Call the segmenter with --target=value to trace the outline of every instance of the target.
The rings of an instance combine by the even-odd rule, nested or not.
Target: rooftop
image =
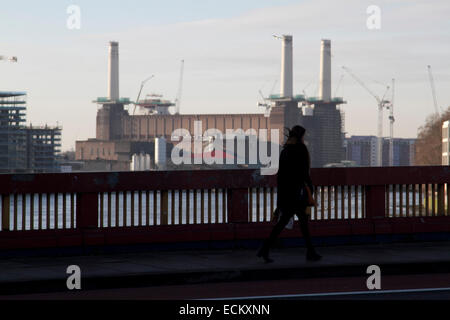
[[[12,91],[0,91],[0,98],[14,97],[19,96],[25,96],[26,94],[26,92]]]
[[[110,98],[106,97],[99,97],[95,100],[93,100],[94,103],[103,104],[129,104],[134,103],[128,98],[122,97],[116,100],[111,100]]]

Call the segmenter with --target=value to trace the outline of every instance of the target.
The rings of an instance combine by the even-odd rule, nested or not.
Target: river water
[[[178,190],[175,195],[175,201],[173,205],[171,191],[169,192],[168,224],[194,224],[201,221],[201,200],[200,193],[197,194],[197,211],[194,216],[194,196],[191,190],[190,195],[190,210],[188,215],[186,211],[186,204],[187,196],[186,191],[182,191],[182,209],[181,218],[178,211],[179,205]],[[215,190],[211,191],[211,217],[208,217],[208,195],[205,191],[204,200],[205,213],[203,217],[205,223],[227,223],[227,217],[224,208],[222,190],[219,191],[218,200],[218,211],[216,215]],[[116,222],[116,195],[112,192],[111,207],[111,220],[109,225],[113,227],[131,226],[131,193],[127,192],[127,213],[124,218],[122,193],[119,194],[119,220]],[[162,224],[160,214],[155,215],[153,211],[154,205],[152,191],[148,200],[150,208],[147,208],[147,197],[144,191],[142,197],[142,226],[153,225],[156,219],[156,225]],[[335,213],[334,193],[331,197],[331,214],[328,218],[328,198],[325,192],[324,203],[324,215],[322,219],[330,218],[335,219],[348,219],[348,198],[344,199],[345,208],[342,212],[340,192],[338,196],[337,217]],[[264,215],[264,193],[260,192],[260,222],[271,219],[270,193],[266,193],[267,199],[266,218]],[[362,218],[362,192],[358,191],[358,217],[355,216],[355,193],[353,189],[351,197],[351,218]],[[58,229],[63,229],[63,195],[58,193]],[[47,197],[44,193],[42,201],[42,213],[41,222],[44,230],[47,225]],[[30,205],[31,197],[27,193],[26,199],[25,229],[30,231]],[[50,194],[50,229],[55,229],[54,194]],[[250,222],[258,222],[256,193],[253,189],[253,210],[250,214]],[[17,220],[18,230],[22,230],[22,197],[17,198],[17,209],[18,215]],[[70,196],[66,197],[66,228],[71,228],[77,225],[71,225],[70,212]],[[38,197],[34,196],[34,229],[38,228],[39,223],[38,208]],[[138,225],[139,220],[138,205],[138,194],[135,192],[134,225]],[[108,201],[104,195],[104,225],[108,227]],[[13,231],[14,220],[12,215],[13,209],[13,199],[10,199],[10,227]],[[400,215],[399,199],[400,193],[396,191],[397,205],[395,209],[397,215]],[[160,198],[158,194],[156,207],[159,214],[161,207]],[[390,217],[394,211],[392,204],[392,192],[390,193]],[[320,191],[316,197],[320,212]],[[318,219],[314,209],[311,216],[312,220]],[[419,208],[419,197],[417,192],[416,197],[416,207]],[[175,207],[175,216],[172,222],[172,205]],[[405,208],[406,192],[403,192],[403,205]],[[410,194],[408,205],[412,206],[412,194]],[[276,191],[274,197],[274,209],[276,206]],[[0,219],[0,231],[1,227],[2,219]],[[149,218],[147,222],[147,209]],[[99,215],[99,227],[100,225],[100,213]]]

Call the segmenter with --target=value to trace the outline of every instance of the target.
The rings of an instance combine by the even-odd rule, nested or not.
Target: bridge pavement
[[[450,241],[438,241],[434,242],[391,243],[356,245],[327,246],[318,248],[319,253],[323,255],[323,260],[318,262],[305,261],[305,248],[274,248],[271,255],[275,262],[267,265],[255,256],[256,250],[252,249],[185,250],[175,251],[159,251],[62,256],[9,257],[0,259],[0,296],[31,293],[60,292],[67,292],[66,281],[69,276],[66,272],[68,266],[77,264],[81,269],[81,290],[146,287],[159,286],[226,282],[240,282],[341,277],[370,277],[365,271],[369,265],[380,265],[382,275],[406,275],[450,273]]]

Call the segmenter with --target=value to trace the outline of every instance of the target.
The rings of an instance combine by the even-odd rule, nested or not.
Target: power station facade
[[[307,130],[305,141],[309,147],[313,167],[322,167],[329,163],[336,163],[345,159],[344,148],[344,135],[342,113],[338,106],[345,103],[342,98],[332,98],[331,93],[331,45],[329,40],[322,40],[320,63],[320,82],[319,97],[308,97],[293,94],[293,40],[291,35],[280,36],[282,42],[280,94],[267,97],[268,114],[175,114],[154,111],[174,105],[157,97],[134,102],[136,106],[146,108],[148,114],[131,115],[125,106],[133,104],[129,99],[119,97],[119,46],[117,42],[110,42],[108,69],[108,97],[97,98],[94,102],[99,106],[97,114],[96,129],[96,138],[76,142],[76,160],[85,161],[85,170],[129,170],[134,154],[148,154],[155,169],[156,148],[160,150],[165,149],[166,154],[164,158],[170,161],[170,153],[176,142],[171,141],[171,135],[177,129],[186,129],[192,137],[197,134],[195,126],[201,121],[202,130],[215,129],[225,133],[226,129],[233,130],[267,130],[269,142],[283,145],[286,129],[298,124],[304,126]],[[273,129],[279,129],[278,139],[270,134]],[[161,148],[161,141],[166,141],[166,148]],[[157,158],[163,158],[160,151]],[[159,163],[158,168],[166,167]]]

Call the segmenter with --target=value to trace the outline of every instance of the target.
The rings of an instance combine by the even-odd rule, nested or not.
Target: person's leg
[[[300,229],[303,237],[305,241],[306,249],[307,247],[308,251],[314,251],[314,248],[312,244],[311,236],[309,231],[308,222],[308,217],[307,215],[303,213],[298,213],[297,216],[299,220]]]
[[[280,220],[277,223],[272,230],[271,233],[268,238],[264,241],[263,245],[259,251],[258,252],[258,256],[262,257],[267,261],[269,261],[268,254],[271,246],[272,246],[276,239],[283,230],[289,221],[292,216],[290,216],[287,214],[281,214]]]
[[[270,235],[268,239],[266,241],[266,245],[269,247],[274,243],[276,239],[283,230],[288,223],[291,217],[292,216],[290,216],[286,214],[281,214],[280,220],[277,223],[272,230]]]
[[[299,219],[300,228],[304,239],[307,250],[307,259],[316,261],[320,259],[322,257],[321,256],[317,254],[312,243],[311,235],[310,234],[308,224],[308,216],[305,211],[306,210],[302,210],[302,211],[297,214],[296,214]]]

